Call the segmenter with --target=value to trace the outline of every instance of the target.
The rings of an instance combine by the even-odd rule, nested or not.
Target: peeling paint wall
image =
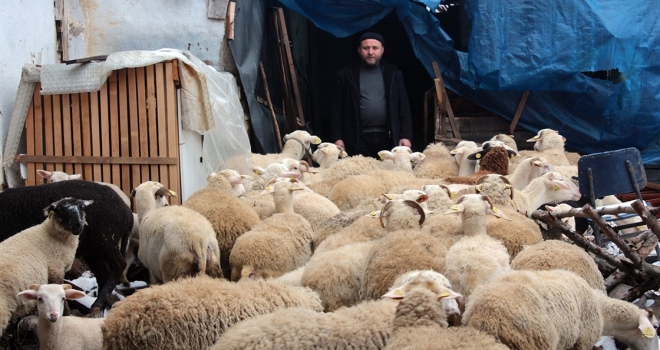
[[[0,158],[4,150],[4,146],[13,109],[23,65],[28,63],[41,64],[47,64],[56,63],[56,37],[53,0],[2,0],[0,7],[0,48]],[[20,183],[20,177],[8,174],[7,181],[10,185]],[[0,170],[0,183],[4,182],[4,177]]]
[[[211,19],[207,17],[207,0],[66,0],[64,5],[63,26],[63,35],[65,59],[73,59],[107,54],[118,51],[133,50],[155,50],[163,48],[171,48],[190,51],[194,55],[202,60],[213,62],[214,68],[219,69],[220,50],[225,28],[224,20]]]

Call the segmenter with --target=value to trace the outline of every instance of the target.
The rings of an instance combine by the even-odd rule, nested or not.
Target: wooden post
[[[453,134],[456,139],[461,139],[461,136],[455,118],[453,111],[450,104],[437,62],[432,62],[433,68],[436,78],[434,79],[436,90],[436,95],[438,99],[439,105],[444,109],[446,109],[447,114],[452,130]]]
[[[259,66],[264,85],[267,100],[269,109],[273,120],[276,137],[278,141],[279,150],[281,151],[283,147],[282,143],[282,139],[279,128],[275,112],[273,107],[272,102],[269,91],[267,79],[263,65],[260,60]]]
[[[519,120],[525,106],[529,93],[529,91],[525,91],[522,95],[522,96],[516,111],[511,123],[509,127],[509,134],[513,136],[516,125]]]

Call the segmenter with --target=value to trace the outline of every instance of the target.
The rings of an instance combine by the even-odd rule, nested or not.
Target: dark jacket
[[[348,154],[353,155],[357,154],[361,129],[359,98],[359,76],[360,62],[358,61],[338,71],[335,86],[332,107],[332,118],[329,131],[330,141],[343,140]],[[381,60],[380,65],[384,77],[385,91],[387,103],[388,126],[392,142],[392,147],[398,146],[400,138],[412,139],[412,121],[409,103],[406,92],[402,73],[393,65]]]

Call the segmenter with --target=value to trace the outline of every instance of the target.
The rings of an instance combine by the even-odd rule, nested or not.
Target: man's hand
[[[343,150],[345,150],[345,146],[343,140],[340,139],[335,141],[335,145],[339,147]]]
[[[411,148],[411,144],[410,140],[403,138],[399,140],[399,146],[406,146],[410,148]]]

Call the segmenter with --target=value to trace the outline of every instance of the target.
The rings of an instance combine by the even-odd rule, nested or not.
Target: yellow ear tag
[[[373,211],[369,214],[372,216],[376,216],[377,214],[377,212],[375,211]]]
[[[559,191],[560,189],[560,188],[556,183],[554,186],[554,191]]]
[[[272,190],[271,186],[266,186],[265,190],[267,191],[271,191]]]
[[[456,205],[454,205],[450,207],[451,210],[455,210],[455,211],[459,210],[459,207]]]
[[[654,333],[654,329],[651,327],[646,327],[642,332],[643,336],[647,338],[651,338],[655,335]]]
[[[314,140],[314,144],[320,144],[322,142],[320,138],[319,137],[315,137]]]
[[[290,186],[289,189],[290,191],[294,191],[298,189],[298,188],[294,186]]]
[[[176,197],[176,195],[177,195],[175,191],[169,190],[170,195]]]
[[[387,197],[391,200],[393,200],[397,199],[397,196],[392,194],[389,194],[385,196]]]
[[[259,170],[254,170],[254,173],[258,174],[256,175],[261,175]]]
[[[439,296],[437,296],[440,300],[440,298],[444,298],[449,296],[449,293],[445,291],[443,292],[437,295]]]
[[[49,210],[48,219],[51,219],[53,214],[53,213],[52,209],[50,212]]]
[[[404,294],[403,290],[399,289],[395,289],[393,292],[394,294],[399,296],[404,295]]]
[[[480,153],[476,153],[475,157],[478,159],[481,158],[481,154]]]
[[[454,200],[456,196],[456,194],[452,192],[450,195],[450,199]]]
[[[492,209],[494,213],[498,213],[499,211],[497,208],[493,207]]]

